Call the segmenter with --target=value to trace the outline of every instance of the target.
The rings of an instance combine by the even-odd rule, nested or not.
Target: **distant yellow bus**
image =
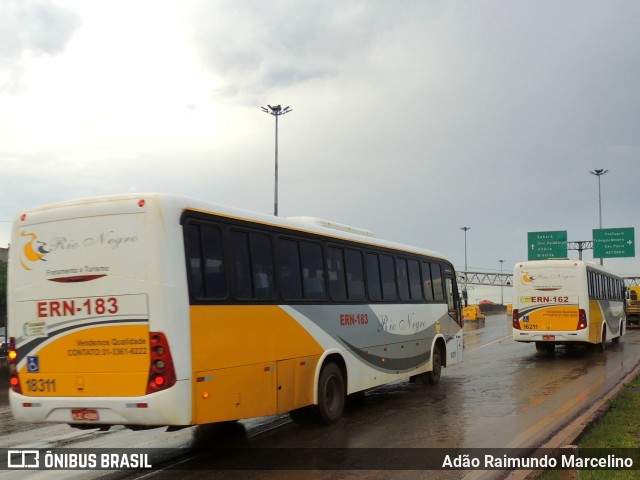
[[[542,260],[517,263],[514,269],[513,317],[513,339],[520,342],[534,342],[538,351],[553,352],[555,346],[579,343],[598,345],[602,352],[605,348],[605,344],[609,339],[615,343],[620,341],[625,328],[624,295],[625,288],[622,278],[593,263],[569,260]]]
[[[464,320],[469,320],[473,321],[484,320],[485,316],[481,311],[479,305],[472,305],[463,307],[462,312]]]
[[[463,336],[455,273],[451,263],[435,252],[376,239],[369,232],[325,221],[286,219],[236,210],[178,196],[151,194],[101,197],[49,205],[24,211],[14,222],[10,252],[8,316],[11,409],[16,420],[30,422],[61,422],[88,428],[118,424],[130,426],[187,426],[292,412],[294,419],[312,412],[329,425],[342,415],[347,395],[397,380],[421,378],[437,384],[443,368],[463,360]]]
[[[625,310],[627,325],[634,324],[640,324],[640,286],[629,286],[626,292],[625,301]]]
[[[506,307],[506,312],[507,316],[511,316],[512,314],[513,309],[513,305],[512,303],[508,303]]]

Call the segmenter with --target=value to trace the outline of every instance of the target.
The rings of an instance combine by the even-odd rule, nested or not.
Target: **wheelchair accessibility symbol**
[[[30,373],[39,373],[39,360],[37,356],[27,356],[27,371]]]

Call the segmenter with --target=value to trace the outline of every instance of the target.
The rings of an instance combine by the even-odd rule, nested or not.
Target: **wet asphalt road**
[[[523,447],[536,446],[610,390],[640,363],[640,328],[630,329],[619,344],[608,343],[604,354],[585,348],[568,349],[558,348],[553,356],[537,354],[533,344],[522,344],[511,341],[511,321],[503,314],[488,316],[484,323],[467,322],[465,326],[465,355],[463,363],[444,369],[440,385],[432,386],[400,382],[371,391],[349,407],[343,419],[332,427],[300,426],[292,423],[286,415],[248,421],[229,426],[195,427],[167,434],[161,429],[133,433],[119,427],[106,432],[80,432],[63,425],[42,426],[17,424],[11,419],[4,390],[0,395],[0,448],[29,447],[50,448],[67,446],[93,448],[113,447],[186,448],[193,446],[234,446],[294,448],[338,448]],[[348,472],[334,471],[260,471],[252,473],[252,478],[276,479],[319,478],[425,478],[425,472],[407,471],[361,471]],[[180,478],[246,478],[246,472],[189,470],[191,464],[207,465],[207,456],[181,462]],[[428,478],[464,478],[465,472],[431,472]],[[96,478],[108,472],[77,473],[76,478]],[[152,478],[176,478],[176,472],[155,472]],[[0,472],[0,478],[8,478],[8,472]],[[68,473],[57,478],[70,478]]]

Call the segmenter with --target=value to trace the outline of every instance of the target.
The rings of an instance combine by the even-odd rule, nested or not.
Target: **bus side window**
[[[410,295],[411,301],[423,301],[422,291],[420,283],[420,269],[418,261],[409,259],[408,262],[408,269],[409,279]]]
[[[294,300],[302,298],[302,287],[300,258],[297,241],[282,239],[277,239],[278,268],[278,277],[281,296],[287,300]]]
[[[382,284],[382,293],[383,299],[387,301],[392,300],[397,300],[396,279],[396,273],[394,267],[394,261],[392,256],[381,254],[380,257],[380,269]]]
[[[377,301],[382,300],[382,292],[380,278],[380,271],[378,259],[378,255],[374,253],[366,253],[366,274],[369,296],[370,300]]]
[[[271,244],[271,239],[268,235],[260,233],[250,233],[250,243],[251,263],[253,278],[255,298],[262,299],[273,299],[275,294],[273,258]]]
[[[408,301],[411,299],[410,297],[408,275],[407,260],[402,258],[396,258],[396,269],[398,284],[399,296],[401,301]]]
[[[327,269],[330,295],[332,300],[337,301],[343,301],[347,299],[347,294],[345,276],[345,271],[343,253],[343,249],[334,247],[328,247]]]
[[[231,282],[233,294],[237,299],[248,299],[252,297],[252,284],[250,268],[250,257],[249,252],[248,233],[236,231],[230,231],[229,236],[230,270],[231,274]]]
[[[303,285],[304,297],[307,299],[324,299],[326,296],[322,248],[319,244],[304,241],[300,243],[300,251],[303,279]]]
[[[184,227],[185,237],[185,246],[187,261],[187,270],[190,292],[192,297],[196,298],[200,298],[204,296],[204,288],[202,262],[200,247],[200,236],[198,224],[189,223]]]
[[[424,297],[427,302],[434,302],[433,284],[431,274],[430,264],[426,262],[421,262],[422,277]]]
[[[443,289],[443,285],[440,265],[435,263],[431,265],[431,269],[433,285],[434,297],[435,302],[444,302],[445,299]]]
[[[345,249],[345,261],[348,296],[350,300],[365,300],[364,273],[362,257],[360,251],[352,249]]]
[[[222,236],[220,230],[216,227],[204,224],[201,228],[202,252],[202,257],[204,265],[204,276],[205,294],[206,298],[221,299],[226,297],[226,282],[223,264],[223,253]]]

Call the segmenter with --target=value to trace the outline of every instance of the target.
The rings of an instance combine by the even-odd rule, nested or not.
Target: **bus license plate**
[[[78,421],[99,421],[99,416],[98,411],[94,409],[74,409],[71,411],[72,415],[72,419]]]
[[[555,335],[543,335],[543,340],[555,340]]]

